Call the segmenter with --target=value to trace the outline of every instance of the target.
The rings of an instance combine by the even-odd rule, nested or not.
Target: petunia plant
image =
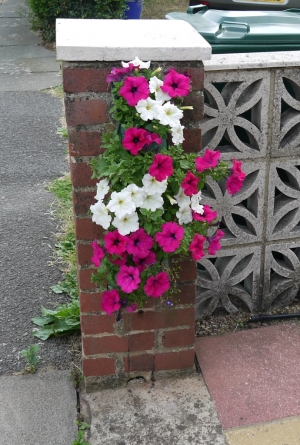
[[[97,202],[91,206],[92,220],[104,228],[104,238],[99,243],[96,239],[92,244],[93,252],[92,261],[97,268],[94,279],[103,291],[101,308],[109,314],[116,312],[119,320],[123,309],[130,312],[142,307],[149,298],[159,298],[170,306],[176,298],[176,269],[172,255],[177,257],[191,255],[194,260],[199,260],[207,253],[214,256],[221,247],[220,241],[224,234],[219,228],[217,211],[206,204],[201,192],[208,177],[218,180],[224,180],[229,194],[239,192],[246,174],[242,170],[241,161],[234,160],[231,167],[225,162],[220,160],[220,152],[207,149],[202,157],[196,153],[184,153],[182,146],[184,140],[182,120],[183,112],[189,113],[192,107],[182,105],[183,99],[191,90],[191,80],[188,75],[179,73],[172,68],[163,74],[162,69],[151,70],[149,62],[143,62],[136,58],[128,63],[122,63],[122,68],[113,68],[107,79],[113,95],[112,117],[116,123],[115,130],[104,134],[102,140],[105,151],[98,159],[92,161],[93,177],[99,179],[95,198]]]

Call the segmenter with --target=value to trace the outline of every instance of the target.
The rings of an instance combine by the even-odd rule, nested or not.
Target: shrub
[[[56,18],[84,18],[113,19],[119,19],[123,18],[126,7],[125,0],[25,0],[29,9],[28,14],[32,30],[40,32],[42,39],[46,42],[51,42],[55,41],[55,22]]]

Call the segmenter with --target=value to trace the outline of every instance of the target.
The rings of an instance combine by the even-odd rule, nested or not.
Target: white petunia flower
[[[180,225],[183,224],[187,224],[191,222],[192,222],[193,218],[192,215],[192,211],[189,205],[185,204],[184,206],[179,207],[179,209],[176,213],[176,216]]]
[[[145,62],[141,61],[138,57],[135,57],[135,59],[127,63],[128,62],[121,62],[123,67],[129,67],[129,65],[130,63],[134,65],[135,66],[139,66],[140,69],[148,69],[150,67],[151,61]]]
[[[111,195],[111,199],[107,206],[107,207],[110,211],[115,213],[115,214],[118,218],[122,218],[125,214],[130,214],[134,212],[136,208],[135,204],[131,198],[131,194],[130,192],[126,190],[122,190],[121,192],[113,192]]]
[[[202,199],[202,194],[200,190],[197,194],[193,195],[192,194],[191,201],[191,207],[195,212],[199,214],[203,214],[204,208],[203,209],[203,205],[200,204],[200,200]]]
[[[158,108],[158,116],[159,122],[163,125],[168,125],[171,127],[176,127],[180,124],[180,120],[183,116],[183,112],[178,107],[174,105],[169,102],[165,103],[165,104]]]
[[[124,190],[128,191],[130,194],[131,198],[137,208],[142,206],[145,194],[145,191],[134,184],[129,184]]]
[[[162,106],[162,102],[154,100],[149,97],[146,99],[141,99],[137,104],[135,108],[140,115],[141,119],[145,121],[149,120],[158,119],[158,107]]]
[[[172,205],[178,204],[177,203],[177,201],[175,199],[168,195],[165,196],[169,199],[169,200],[171,204]]]
[[[136,212],[131,213],[133,214],[126,214],[121,217],[122,218],[115,217],[112,224],[116,227],[120,234],[124,236],[129,234],[130,233],[134,232],[139,229],[139,227],[138,216]]]
[[[109,181],[106,179],[102,179],[97,185],[97,193],[95,197],[98,201],[102,201],[106,194],[108,193],[109,189]]]
[[[154,195],[158,194],[160,195],[166,191],[167,185],[167,179],[161,181],[157,181],[154,177],[149,174],[147,174],[142,178],[142,182],[144,186],[143,189],[148,195]]]
[[[184,141],[183,132],[184,126],[182,126],[179,124],[178,126],[172,127],[171,131],[172,137],[172,142],[176,145],[180,144]]]
[[[179,206],[182,207],[180,206],[190,205],[191,200],[189,196],[186,196],[182,187],[180,187],[178,192],[176,196],[175,194],[175,197]]]
[[[93,214],[92,219],[92,221],[99,225],[101,225],[104,229],[108,229],[110,225],[112,217],[111,216],[108,212],[108,210],[105,205],[101,202],[100,201],[95,204],[90,206],[90,209]]]
[[[146,194],[145,199],[144,197],[143,207],[144,209],[154,211],[158,209],[162,209],[163,207],[163,199],[160,194],[153,194],[155,195]]]
[[[151,78],[149,82],[149,86],[150,92],[155,94],[155,97],[157,101],[161,101],[163,102],[168,101],[172,98],[166,93],[164,93],[161,89],[162,84],[163,86],[163,81],[158,78],[155,76],[151,77]]]

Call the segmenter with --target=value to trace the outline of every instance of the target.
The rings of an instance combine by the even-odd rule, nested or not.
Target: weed
[[[60,127],[58,128],[57,129],[56,134],[58,134],[63,137],[66,138],[68,138],[68,130],[66,128]]]
[[[39,357],[37,354],[39,353],[40,347],[38,344],[34,344],[36,345],[31,345],[26,349],[20,351],[21,356],[27,361],[27,368],[28,372],[33,373],[36,371],[36,367],[39,361]]]
[[[84,436],[85,435],[84,430],[80,429],[78,431],[78,436],[76,440],[74,441],[72,445],[89,445],[87,441],[85,441]]]

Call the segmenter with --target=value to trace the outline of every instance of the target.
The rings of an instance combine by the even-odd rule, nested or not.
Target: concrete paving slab
[[[263,424],[254,425],[246,427],[241,427],[236,429],[228,430],[225,433],[229,445],[300,445],[300,418],[298,417],[280,420],[275,422],[270,422]]]
[[[0,28],[1,42],[1,46],[12,45],[17,45],[21,46],[28,45],[40,44],[41,39],[37,34],[31,31],[28,22],[25,18],[10,18],[2,17],[0,20]]]
[[[295,323],[287,324],[242,331],[222,336],[197,338],[196,343],[196,351],[198,360],[210,393],[215,403],[222,424],[225,429],[288,417],[300,415],[300,363],[299,359],[300,349],[300,323]]]
[[[2,57],[2,50],[1,53],[1,57],[0,74],[8,74],[12,75],[15,74],[17,75],[21,73],[27,74],[36,73],[55,72],[57,75],[59,72],[60,66],[58,62],[57,63],[53,57],[38,57],[30,58],[26,57],[15,59],[11,57]]]
[[[0,382],[0,420],[1,428],[0,443],[10,445],[69,445],[74,441],[77,436],[77,428],[73,421],[76,420],[76,393],[68,377],[68,371],[53,371],[55,372],[41,373],[32,375],[1,377]]]
[[[3,17],[20,17],[19,5],[1,5],[0,3],[0,18]]]
[[[202,376],[196,375],[179,379],[162,380],[151,383],[138,382],[125,388],[113,390],[107,390],[82,396],[85,402],[89,404],[91,415],[91,427],[89,445],[195,445],[225,445],[226,441],[212,401]]]
[[[62,81],[61,77],[58,73],[52,72],[46,72],[41,74],[42,73],[21,74],[13,76],[9,74],[0,74],[0,92],[15,92],[38,91],[43,90],[47,88],[52,88],[61,85]]]

